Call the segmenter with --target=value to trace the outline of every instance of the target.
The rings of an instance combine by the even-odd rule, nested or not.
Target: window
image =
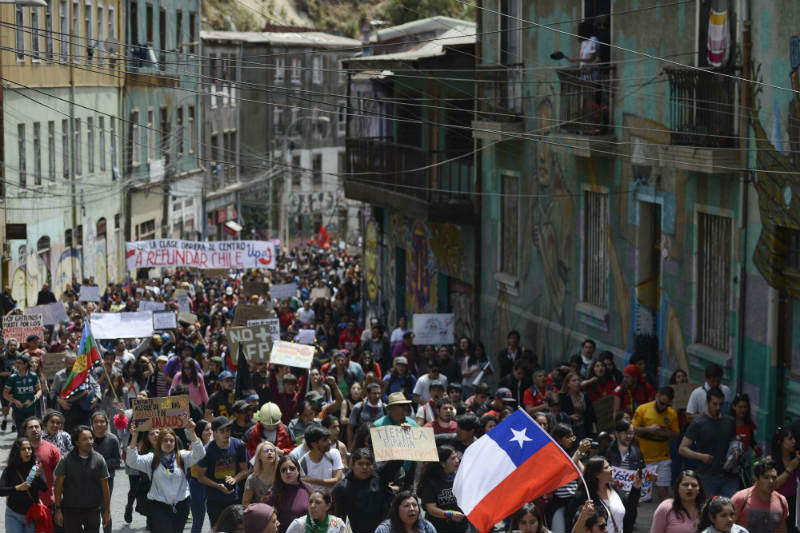
[[[312,184],[314,186],[322,186],[322,154],[315,154],[314,153],[312,167],[313,165]]]
[[[25,136],[25,124],[21,123],[18,126],[17,140],[18,142],[18,166],[19,184],[21,188],[26,188],[26,169]]]
[[[189,105],[188,108],[189,133],[190,137],[189,148],[190,154],[194,154],[197,148],[196,145],[196,133],[195,126],[196,128],[195,115],[195,109],[194,105]]]
[[[105,155],[106,151],[105,134],[105,118],[101,116],[98,119],[98,134],[99,142],[98,147],[99,165],[100,171],[106,171],[106,160]]]
[[[235,108],[236,105],[236,83],[238,79],[236,56],[232,54],[229,57],[229,77],[230,105]]]
[[[197,44],[196,23],[196,12],[189,12],[189,39],[190,43],[189,52],[191,54],[195,54]]]
[[[94,48],[93,47],[93,5],[89,2],[84,2],[84,28],[85,32],[84,41],[84,48],[86,51],[87,61],[91,61]]]
[[[59,24],[58,28],[59,38],[59,47],[62,58],[66,60],[69,54],[69,30],[68,26],[69,14],[69,5],[67,0],[60,0],[59,5]]]
[[[584,191],[584,231],[583,254],[583,301],[604,309],[607,307],[607,293],[606,289],[607,271],[607,231],[608,219],[607,194],[598,192]]]
[[[73,233],[72,229],[69,229],[65,230],[65,235],[64,240],[66,249],[67,248],[72,248],[73,234]]]
[[[69,119],[62,119],[61,126],[61,135],[62,157],[62,175],[65,179],[69,179],[70,173],[70,161],[69,156],[70,152],[69,139]]]
[[[293,155],[292,158],[292,183],[293,187],[301,188],[302,170],[301,163],[301,159],[299,155]]]
[[[114,171],[113,175],[113,179],[117,179],[117,161],[116,156],[117,140],[115,120],[114,117],[109,117],[110,129],[110,159],[112,171]]]
[[[72,22],[71,37],[73,41],[73,61],[77,63],[80,59],[81,53],[81,39],[80,8],[80,4],[79,0],[73,0],[72,7]]]
[[[145,133],[146,135],[146,145],[147,153],[146,155],[149,161],[150,160],[156,159],[155,149],[154,134],[154,113],[152,108],[149,108],[147,112],[147,128]]]
[[[137,240],[149,240],[155,238],[155,219],[150,220],[142,223],[137,226]]]
[[[166,49],[167,51],[166,34],[167,30],[166,25],[166,10],[162,8],[159,11],[159,67],[162,71],[166,69]]]
[[[183,50],[183,13],[179,9],[176,13],[176,43],[175,48],[177,52],[177,61],[180,61]]]
[[[347,113],[347,106],[346,101],[343,100],[338,103],[337,110],[337,135],[346,135]]]
[[[500,0],[502,16],[500,14],[500,32],[499,63],[506,65],[518,64],[522,62],[522,0]]]
[[[51,181],[55,181],[56,177],[56,154],[55,156],[56,149],[55,145],[56,141],[55,136],[55,121],[48,121],[48,179]]]
[[[88,117],[86,122],[87,126],[87,152],[88,170],[88,174],[94,174],[94,165],[95,161],[94,152],[95,146],[94,139],[95,141],[94,130],[94,121],[93,117]]]
[[[139,44],[141,41],[138,32],[138,2],[134,0],[130,5],[130,33],[131,39],[133,44]]]
[[[34,175],[34,185],[41,185],[42,181],[41,176],[41,133],[40,122],[33,122],[33,153]]]
[[[148,45],[153,46],[154,42],[153,37],[153,30],[154,21],[153,8],[152,4],[148,3],[146,7],[146,41]]]
[[[30,10],[30,22],[31,52],[33,59],[40,59],[40,8],[32,8]]]
[[[115,40],[116,34],[116,27],[115,10],[113,5],[109,5],[107,12],[107,25],[106,38],[111,41]]]
[[[54,58],[54,49],[53,26],[53,9],[55,0],[49,0],[46,8],[45,9],[45,33],[46,57],[48,61],[52,61]]]
[[[118,213],[114,215],[114,228],[115,230],[119,230],[120,228],[120,214]]]
[[[502,212],[501,224],[500,271],[513,276],[517,276],[518,262],[519,236],[519,178],[503,174],[501,182],[502,188],[501,208]]]
[[[697,342],[724,352],[729,351],[730,289],[731,248],[731,218],[698,212],[697,242]]]
[[[342,85],[346,83],[347,79],[347,71],[344,67],[342,63],[337,63],[338,67],[337,78],[338,76],[338,84]]]
[[[295,57],[291,61],[291,82],[294,84],[301,84],[301,58]]]
[[[24,14],[22,6],[18,5],[15,5],[15,36],[16,56],[18,61],[24,61],[25,57],[25,45]]]
[[[74,119],[73,138],[73,159],[75,168],[74,173],[76,177],[82,175],[81,143],[81,126],[79,117]]]
[[[131,111],[129,119],[129,137],[131,160],[131,165],[135,167],[141,163],[141,158],[142,136],[140,132],[139,119],[139,111],[135,109]]]
[[[169,147],[170,125],[168,119],[167,105],[160,108],[160,126],[159,130],[160,134],[160,152],[162,158],[167,159],[169,152]]]
[[[284,79],[285,65],[283,57],[275,57],[275,75],[274,79],[275,83],[283,83]]]
[[[211,134],[210,156],[210,160],[211,164],[214,168],[214,177],[213,184],[214,188],[218,187],[217,179],[220,177],[220,168],[219,153],[218,148],[219,146],[218,135],[216,132]]]
[[[273,108],[273,123],[275,134],[279,132],[281,128],[282,118],[282,108],[276,105]]]
[[[315,84],[323,84],[323,60],[322,56],[318,55],[314,55],[312,59],[312,82]]]
[[[98,45],[95,49],[99,60],[100,52],[103,48],[103,44],[102,44],[104,40],[103,36],[105,31],[105,27],[104,6],[100,3],[98,3],[96,13],[96,38],[98,42]]]
[[[212,109],[217,107],[217,95],[216,97],[218,80],[218,62],[215,54],[209,54],[208,64],[210,87],[210,106]]]
[[[177,137],[176,141],[177,147],[177,153],[179,156],[183,155],[184,149],[184,141],[183,137],[184,129],[184,114],[183,107],[179,106],[177,109]]]

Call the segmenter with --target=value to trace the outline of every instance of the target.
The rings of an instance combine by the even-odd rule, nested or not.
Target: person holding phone
[[[592,500],[596,506],[605,509],[608,517],[608,533],[631,533],[635,524],[635,512],[640,498],[642,483],[642,472],[639,468],[632,484],[631,492],[624,496],[619,493],[612,482],[612,469],[605,457],[597,456],[587,460],[584,469],[584,477],[589,494],[580,486],[567,509],[567,517],[574,517],[587,499]]]
[[[7,504],[5,514],[5,525],[7,533],[33,533],[36,525],[27,526],[25,516],[32,505],[39,502],[39,492],[49,490],[41,468],[36,465],[37,458],[34,453],[30,440],[24,437],[18,439],[13,443],[8,457],[7,466],[0,477],[0,496],[7,497]]]

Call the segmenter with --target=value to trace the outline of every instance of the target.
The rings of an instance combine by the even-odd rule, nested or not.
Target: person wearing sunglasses
[[[303,475],[298,460],[292,456],[286,455],[278,459],[277,474],[271,491],[267,495],[265,502],[275,508],[280,525],[278,529],[279,533],[285,533],[287,528],[295,519],[305,515],[308,509],[309,498],[313,490],[303,479]]]
[[[607,514],[603,506],[596,509],[593,500],[587,500],[582,507],[575,523],[572,529],[572,533],[607,533],[608,529],[608,523]]]

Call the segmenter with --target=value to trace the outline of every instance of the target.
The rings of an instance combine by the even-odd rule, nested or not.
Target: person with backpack
[[[768,455],[760,460],[753,466],[754,484],[750,487],[746,488],[735,493],[731,499],[736,511],[736,523],[746,528],[751,533],[770,533],[788,530],[786,521],[789,516],[789,508],[786,498],[776,490],[777,472],[777,463]]]
[[[304,440],[309,449],[308,453],[302,456],[299,463],[306,481],[312,488],[330,489],[342,479],[344,467],[341,456],[337,448],[331,449],[330,430],[314,423],[305,430]]]

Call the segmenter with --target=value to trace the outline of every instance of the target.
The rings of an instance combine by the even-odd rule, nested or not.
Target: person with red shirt
[[[296,416],[298,404],[303,395],[304,387],[298,386],[298,379],[288,371],[288,367],[281,367],[280,370],[276,370],[270,371],[269,384],[269,389],[272,400],[276,403],[281,410],[283,423],[287,424]],[[278,372],[285,372],[282,377],[283,391],[280,391],[278,385]]]
[[[54,482],[54,472],[56,467],[62,456],[60,452],[56,446],[42,439],[42,427],[40,419],[34,416],[26,419],[22,425],[22,432],[29,440],[36,456],[40,458],[42,468],[48,488],[48,491],[40,491],[39,496],[43,504],[51,507],[54,503],[54,496],[53,492]]]
[[[589,371],[589,377],[582,382],[582,386],[592,402],[596,401],[603,397],[614,394],[617,384],[613,378],[607,374],[607,369],[603,361],[597,360],[592,365]]]
[[[445,434],[455,434],[457,431],[457,424],[454,419],[455,409],[449,397],[445,396],[436,401],[437,417],[432,421],[427,423],[422,427],[431,427],[434,431],[434,435]]]
[[[361,345],[361,334],[356,325],[355,321],[352,320],[348,321],[346,329],[340,334],[338,348],[349,350],[352,360],[357,361],[358,357],[358,351]]]
[[[273,443],[276,447],[278,455],[282,455],[287,454],[295,448],[288,431],[285,425],[281,423],[282,415],[280,408],[274,403],[269,402],[263,405],[256,414],[254,418],[257,422],[253,428],[246,433],[246,446],[249,456],[253,457],[258,446],[261,442],[266,441]]]
[[[653,400],[655,396],[655,390],[644,380],[641,369],[636,365],[630,364],[625,367],[623,374],[623,383],[619,385],[614,389],[615,399],[614,412],[615,416],[621,410],[628,412],[632,417],[638,407],[643,404]]]
[[[558,389],[553,385],[550,377],[544,369],[538,369],[533,374],[533,384],[525,392],[523,398],[523,404],[526,411],[531,415],[536,412],[548,408],[547,397],[558,394]]]

